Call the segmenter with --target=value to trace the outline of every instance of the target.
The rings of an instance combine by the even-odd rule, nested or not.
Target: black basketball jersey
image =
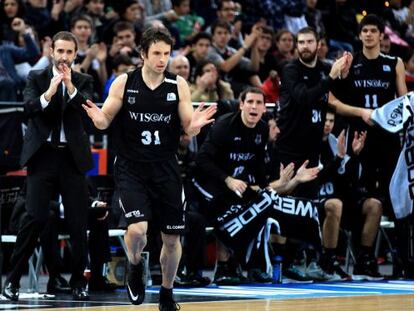
[[[278,125],[281,131],[276,143],[281,154],[288,155],[292,160],[297,159],[301,161],[304,159],[311,159],[310,165],[316,165],[319,158],[320,149],[327,106],[329,86],[331,82],[329,75],[330,70],[329,66],[319,61],[314,68],[307,67],[298,60],[293,60],[284,67],[282,78],[279,116]]]
[[[397,57],[381,54],[375,59],[367,59],[362,52],[358,52],[354,57],[347,80],[348,87],[345,88],[345,95],[347,99],[345,102],[357,107],[375,109],[382,106],[395,98],[397,93],[396,84],[396,73]],[[360,118],[357,122],[352,122],[359,128],[366,128],[366,126]]]
[[[128,78],[124,90],[122,108],[118,114],[114,130],[115,139],[114,139],[117,150],[117,154],[133,161],[153,162],[170,159],[174,157],[179,145],[180,127],[180,119],[178,113],[178,109],[179,97],[176,76],[165,71],[165,77],[163,81],[156,89],[152,90],[143,82],[141,67],[128,74]]]

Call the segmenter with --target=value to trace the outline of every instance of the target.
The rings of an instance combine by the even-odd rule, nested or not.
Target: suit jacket
[[[47,140],[52,130],[56,125],[57,121],[56,114],[61,112],[55,107],[59,107],[58,101],[63,101],[63,97],[61,92],[57,91],[46,108],[42,109],[40,97],[48,88],[53,75],[52,68],[50,65],[47,69],[30,71],[24,91],[24,105],[25,113],[28,119],[28,126],[23,141],[23,145],[20,163],[23,167]],[[66,99],[63,104],[62,120],[68,146],[73,156],[77,167],[81,172],[85,172],[93,167],[93,163],[88,136],[85,131],[83,121],[88,119],[86,113],[81,105],[88,99],[92,99],[93,89],[93,79],[88,75],[79,73],[72,70],[72,82],[77,89],[77,93],[73,99],[69,101],[69,95],[65,94]]]

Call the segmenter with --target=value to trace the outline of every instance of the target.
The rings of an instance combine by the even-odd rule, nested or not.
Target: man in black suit
[[[24,219],[18,233],[16,244],[11,260],[12,269],[6,280],[3,296],[11,300],[18,300],[20,279],[25,270],[25,266],[37,243],[39,234],[49,214],[49,204],[53,194],[60,193],[62,197],[62,202],[65,207],[65,217],[67,221],[73,250],[72,275],[70,282],[75,300],[86,300],[90,297],[85,289],[86,281],[83,275],[87,257],[86,252],[87,238],[86,234],[88,195],[85,172],[93,166],[88,137],[83,127],[82,117],[84,113],[81,105],[92,97],[93,88],[91,76],[75,72],[70,69],[77,52],[77,41],[75,36],[68,32],[59,32],[54,36],[51,51],[53,66],[43,70],[30,72],[24,93],[25,111],[28,118],[28,126],[24,139],[21,161],[22,166],[27,165],[27,215]]]

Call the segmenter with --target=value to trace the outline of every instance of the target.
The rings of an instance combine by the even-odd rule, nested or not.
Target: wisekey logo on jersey
[[[167,96],[167,101],[175,101],[176,99],[176,94],[174,93],[168,93]]]
[[[391,70],[390,66],[388,65],[383,65],[383,71],[386,72],[390,72]]]

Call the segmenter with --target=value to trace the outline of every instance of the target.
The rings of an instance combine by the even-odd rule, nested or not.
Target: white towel
[[[401,152],[389,186],[390,197],[395,215],[399,219],[403,218],[411,214],[413,209],[414,193],[414,103],[414,93],[410,91],[407,95],[394,99],[380,108],[374,110],[371,116],[372,120],[378,125],[384,129],[392,133],[397,133],[405,128],[405,136],[404,145]]]

